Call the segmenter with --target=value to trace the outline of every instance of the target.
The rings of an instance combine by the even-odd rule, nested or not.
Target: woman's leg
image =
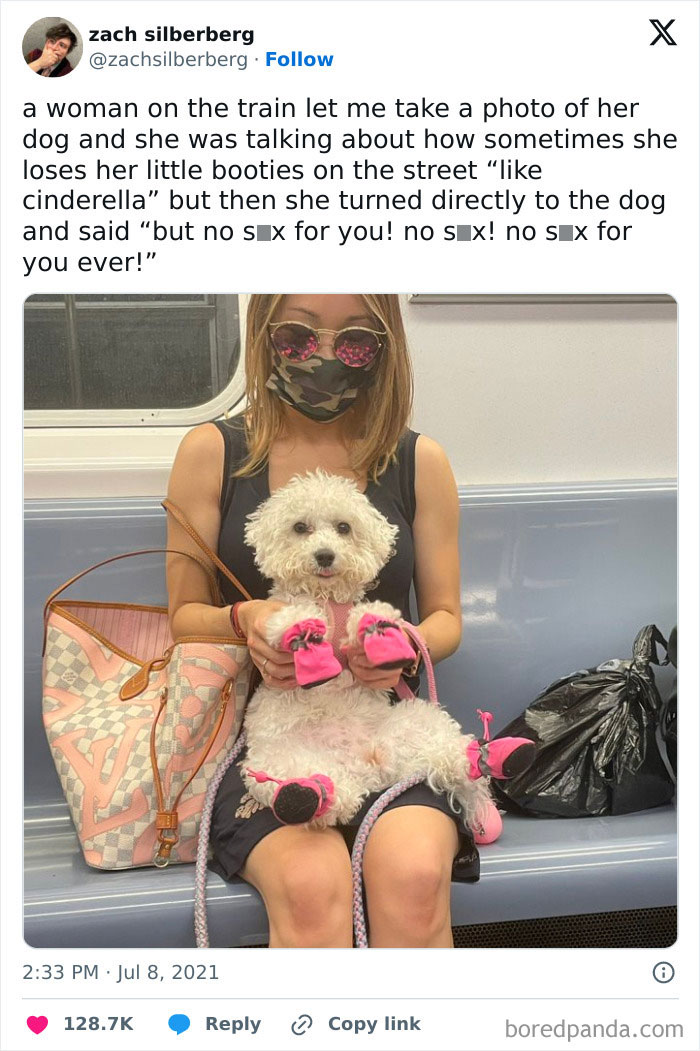
[[[270,947],[352,947],[352,885],[350,859],[343,836],[336,828],[310,829],[298,826],[286,826],[269,833],[251,851],[241,872],[242,877],[259,891],[265,903],[270,927]]]
[[[444,812],[429,806],[406,805],[385,812],[378,819],[368,838],[364,861],[364,881],[367,900],[371,947],[453,947],[450,911],[450,891],[452,862],[457,852],[459,841],[455,822]]]

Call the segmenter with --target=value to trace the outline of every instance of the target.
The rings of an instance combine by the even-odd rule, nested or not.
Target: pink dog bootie
[[[358,625],[358,635],[368,660],[376,667],[383,669],[391,669],[407,667],[415,663],[416,653],[395,621],[391,621],[372,613],[365,613],[361,618]]]
[[[466,753],[468,761],[468,778],[475,780],[482,776],[488,776],[498,779],[507,779],[520,775],[533,763],[536,749],[534,742],[524,738],[509,737],[490,740],[489,724],[493,718],[492,713],[476,710],[482,720],[484,729],[484,738],[474,740],[467,746]]]
[[[335,656],[331,644],[325,641],[326,625],[321,619],[309,618],[293,624],[283,635],[280,646],[284,650],[293,654],[296,679],[300,686],[305,689],[320,685],[338,676],[342,671],[342,666]]]
[[[474,841],[477,845],[486,845],[495,842],[500,836],[502,832],[503,824],[501,816],[497,808],[493,802],[488,802],[488,814],[480,826],[472,828],[472,832]]]
[[[330,778],[322,774],[314,774],[307,778],[280,780],[265,773],[248,768],[247,772],[260,784],[271,780],[279,785],[274,795],[271,808],[276,817],[284,824],[303,824],[326,813],[334,801],[334,784]]]

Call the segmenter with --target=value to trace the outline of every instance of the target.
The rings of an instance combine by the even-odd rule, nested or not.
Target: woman
[[[372,597],[392,603],[409,620],[408,589],[415,583],[420,629],[436,662],[455,652],[461,637],[457,491],[447,457],[437,442],[407,429],[413,401],[411,368],[397,295],[260,295],[251,297],[247,323],[246,378],[249,409],[245,420],[203,425],[192,430],[181,443],[171,475],[169,495],[255,598],[241,603],[230,585],[221,584],[249,644],[251,658],[268,686],[284,690],[295,686],[293,655],[270,648],[265,641],[265,621],[280,604],[266,599],[268,582],[260,575],[242,538],[246,515],[296,474],[317,468],[353,479],[380,511],[399,526],[396,554],[384,568]],[[270,946],[352,946],[351,870],[348,843],[374,797],[370,797],[349,829],[282,825],[272,812],[249,799],[235,764],[221,784],[212,827],[216,871],[228,880],[240,875],[260,891],[269,916]],[[407,792],[379,817],[367,841],[364,871],[371,946],[451,946],[450,878],[478,879],[478,857],[471,837],[443,799],[420,784]],[[171,555],[168,576],[172,635],[231,635],[231,607],[213,608],[200,570]],[[375,689],[392,690],[402,672],[375,669],[361,650],[346,654],[354,678]],[[188,542],[178,524],[170,521],[168,546],[177,548]],[[415,687],[418,659],[408,680]]]

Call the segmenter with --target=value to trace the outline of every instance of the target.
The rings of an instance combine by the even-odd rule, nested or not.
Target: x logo
[[[671,19],[665,26],[657,19],[650,19],[651,23],[657,31],[657,35],[651,43],[650,46],[655,45],[660,39],[664,39],[667,44],[670,45],[676,46],[676,42],[668,31],[669,27],[675,22],[675,19]]]

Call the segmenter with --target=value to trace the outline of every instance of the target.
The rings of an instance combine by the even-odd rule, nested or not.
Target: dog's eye
[[[302,535],[308,532],[308,526],[303,522],[296,522],[293,527],[293,531],[298,534]]]
[[[350,533],[351,529],[350,525],[346,522],[339,522],[336,527],[339,534],[345,535]]]

